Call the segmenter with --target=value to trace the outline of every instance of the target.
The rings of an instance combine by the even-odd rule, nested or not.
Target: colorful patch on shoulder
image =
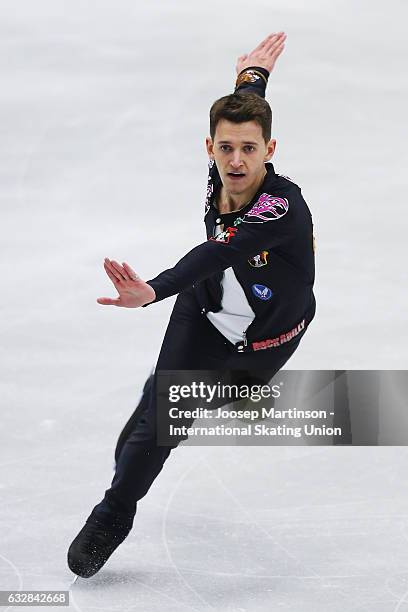
[[[249,223],[260,223],[278,219],[284,216],[288,212],[289,206],[288,199],[263,193],[254,205],[244,216],[244,222]]]
[[[248,258],[248,263],[253,267],[258,268],[267,265],[268,261],[267,260],[269,253],[268,251],[262,251],[262,252],[249,259]]]
[[[272,290],[268,287],[261,284],[253,284],[251,288],[254,295],[258,298],[264,301],[265,301],[269,300],[272,296],[273,294]]]

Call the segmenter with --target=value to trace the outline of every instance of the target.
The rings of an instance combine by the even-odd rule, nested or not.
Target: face
[[[266,171],[264,164],[272,158],[276,145],[276,140],[272,139],[267,144],[263,138],[261,126],[253,120],[237,124],[224,119],[218,122],[213,142],[210,136],[206,138],[207,151],[210,158],[214,159],[223,184],[228,193],[235,195],[243,194],[257,188],[262,181]]]

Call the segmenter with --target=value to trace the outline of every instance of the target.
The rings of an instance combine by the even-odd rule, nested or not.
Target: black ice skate
[[[70,545],[67,557],[68,565],[72,572],[81,577],[88,578],[97,573],[105,563],[114,551],[123,541],[131,530],[127,528],[107,527],[94,518],[92,522],[86,522],[84,526]]]

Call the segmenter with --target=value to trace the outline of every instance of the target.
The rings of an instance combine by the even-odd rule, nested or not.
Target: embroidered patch
[[[252,342],[252,347],[254,351],[271,348],[278,347],[285,343],[290,341],[294,337],[298,335],[305,327],[305,318],[295,327],[288,332],[284,333],[279,336],[275,338],[270,338],[256,342]]]
[[[224,228],[224,224],[218,224],[214,227],[213,232],[213,238],[217,238],[219,234],[223,233]],[[226,228],[229,229],[235,229],[237,225],[238,225],[242,222],[242,218],[238,217],[234,222],[232,228]]]
[[[242,73],[237,77],[236,84],[236,88],[244,82],[254,83],[260,79],[260,77],[257,73],[250,69]]]
[[[259,223],[278,219],[285,215],[289,208],[289,203],[287,199],[263,193],[254,205],[244,216],[243,221],[247,223]]]
[[[268,287],[261,284],[255,284],[251,287],[254,295],[258,298],[264,301],[265,301],[269,300],[272,296],[273,295],[272,290]]]
[[[269,257],[269,252],[267,251],[262,251],[261,253],[256,255],[248,260],[248,263],[252,266],[258,268],[267,265],[268,261],[267,260],[268,255]]]
[[[228,227],[225,231],[221,232],[215,237],[209,238],[209,240],[214,241],[221,243],[228,244],[230,241],[235,235],[238,230],[238,228],[234,227]]]

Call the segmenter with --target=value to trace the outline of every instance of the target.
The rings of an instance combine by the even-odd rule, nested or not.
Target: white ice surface
[[[64,561],[67,547],[110,482],[114,443],[156,358],[174,298],[145,309],[129,310],[97,305],[96,297],[116,294],[102,267],[104,256],[130,263],[143,278],[151,278],[206,238],[202,220],[207,171],[204,143],[208,130],[208,110],[214,99],[233,91],[235,59],[271,31],[286,30],[288,44],[270,80],[267,97],[274,111],[275,171],[294,177],[313,213],[317,246],[316,317],[288,366],[293,369],[407,369],[407,153],[406,2],[275,0],[186,2],[79,0],[3,0],[0,7],[1,298],[0,547],[0,584],[2,589],[67,589],[72,577]],[[71,610],[198,610],[235,611],[286,610],[396,612],[408,612],[407,450],[403,448],[184,447],[174,450],[150,492],[140,504],[134,530],[99,574],[72,586]]]

